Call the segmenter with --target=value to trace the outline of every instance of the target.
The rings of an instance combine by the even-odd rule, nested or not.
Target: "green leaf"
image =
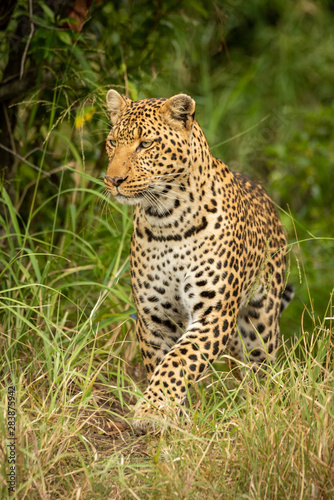
[[[47,19],[53,24],[55,23],[55,17],[54,13],[44,2],[40,2],[40,7],[42,8]]]
[[[135,85],[134,85],[130,82],[128,82],[128,85],[130,93],[131,98],[135,101],[138,99],[138,91]]]
[[[58,34],[59,39],[64,43],[71,46],[72,44],[72,39],[69,33],[65,31],[59,31]]]

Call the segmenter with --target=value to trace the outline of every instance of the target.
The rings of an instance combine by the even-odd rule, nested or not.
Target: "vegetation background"
[[[270,0],[177,0],[95,0],[9,0],[0,4],[0,157],[1,179],[0,204],[0,371],[1,394],[0,421],[0,497],[5,498],[246,498],[334,498],[333,294],[334,158],[334,3],[330,0]],[[187,397],[191,424],[154,436],[136,436],[131,429],[131,409],[146,382],[135,338],[128,260],[132,220],[131,208],[117,205],[104,194],[102,178],[108,162],[104,150],[109,124],[104,95],[112,87],[134,99],[187,93],[197,101],[196,115],[215,156],[222,158],[233,170],[242,172],[261,182],[277,204],[290,241],[289,281],[293,282],[297,295],[282,319],[282,346],[280,359],[271,376],[253,391],[258,382],[236,384],[220,362]],[[16,387],[16,493],[8,493],[8,386]]]

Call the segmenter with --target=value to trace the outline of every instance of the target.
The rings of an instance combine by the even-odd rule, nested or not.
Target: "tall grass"
[[[186,407],[179,424],[159,435],[139,436],[132,431],[131,422],[132,408],[146,383],[135,338],[128,255],[132,220],[128,207],[116,205],[102,193],[102,183],[84,172],[80,163],[63,165],[59,184],[54,193],[36,205],[36,198],[49,180],[41,174],[29,188],[34,190],[27,216],[23,217],[6,192],[1,190],[3,210],[0,252],[1,266],[1,385],[2,397],[0,418],[1,440],[1,495],[6,499],[8,467],[6,447],[8,386],[15,385],[17,410],[17,496],[24,498],[204,498],[328,498],[334,495],[333,306],[331,294],[328,306],[314,311],[311,289],[303,316],[309,315],[309,321],[300,320],[300,336],[289,335],[283,340],[279,362],[264,382],[250,378],[238,384],[219,362],[197,387],[190,390]],[[293,272],[307,282],[302,243],[299,243],[298,266],[292,261]],[[43,215],[52,206],[53,219],[43,226]],[[286,214],[286,222],[294,225]]]
[[[81,46],[79,38],[73,46],[74,59],[60,46],[67,67],[42,102],[37,97],[20,104],[13,140],[20,143],[19,174],[12,181],[17,196],[9,196],[10,186],[0,186],[0,374],[1,394],[0,417],[0,498],[7,498],[8,456],[8,386],[16,386],[16,407],[17,497],[30,499],[221,498],[308,498],[325,499],[334,497],[333,296],[331,216],[331,170],[334,114],[330,105],[324,110],[332,91],[332,27],[323,7],[310,3],[297,3],[291,10],[275,3],[282,29],[264,21],[252,2],[242,10],[237,2],[226,2],[226,24],[172,14],[176,25],[186,25],[188,31],[174,28],[176,39],[172,41],[176,58],[168,71],[153,78],[141,75],[134,53],[129,55],[130,75],[124,62],[120,66],[117,36],[108,37],[104,54],[97,34],[101,28],[102,12],[90,21],[94,29]],[[158,435],[136,436],[131,427],[132,408],[147,383],[134,332],[134,307],[130,285],[129,252],[132,223],[132,209],[114,204],[104,193],[100,175],[107,161],[101,153],[109,125],[102,103],[106,88],[112,87],[113,77],[122,74],[133,97],[166,96],[185,91],[196,99],[199,120],[215,153],[233,168],[261,180],[276,202],[291,245],[289,277],[296,289],[296,297],[282,317],[282,343],[279,360],[267,378],[260,382],[250,376],[239,385],[220,360],[190,393],[180,423]],[[235,42],[253,14],[257,29],[250,49]],[[214,52],[215,29],[223,43],[228,33],[231,41],[220,51]],[[96,56],[105,70],[109,63],[112,69],[102,84]],[[76,77],[87,93],[70,87]],[[110,17],[114,32],[118,34],[115,15]],[[37,38],[32,47],[40,50]],[[125,17],[126,5],[119,7]],[[304,36],[312,27],[312,37]],[[102,7],[113,13],[113,6]]]
[[[85,187],[65,190],[60,184],[57,194],[46,200],[43,205],[31,210],[27,223],[22,221],[4,188],[0,198],[6,208],[2,234],[1,261],[2,269],[0,305],[2,311],[1,348],[2,423],[3,439],[6,434],[6,391],[9,386],[16,386],[18,418],[16,431],[19,467],[18,492],[25,492],[29,497],[36,488],[42,498],[46,496],[47,482],[45,476],[56,464],[76,455],[75,451],[77,444],[72,439],[76,434],[82,442],[86,442],[79,432],[89,417],[81,415],[93,395],[100,401],[99,390],[94,385],[96,381],[108,387],[106,400],[114,399],[112,392],[116,393],[117,399],[123,403],[122,388],[127,377],[124,371],[120,369],[120,359],[129,358],[128,350],[133,349],[129,343],[129,314],[134,311],[130,297],[127,258],[122,255],[128,240],[131,221],[125,208],[114,210],[113,224],[108,224],[100,208],[94,209],[98,191]],[[53,204],[55,225],[32,230],[34,219],[47,204]],[[66,209],[64,228],[56,227],[58,205],[65,196],[77,196],[77,201]],[[2,472],[5,478],[7,473],[6,444],[3,440]],[[121,267],[123,275],[118,278],[125,283],[115,288],[115,280]],[[113,204],[102,197],[104,210],[108,211]],[[110,239],[105,252],[96,253]],[[81,234],[74,230],[80,220]],[[43,182],[39,180],[39,189],[43,189]],[[90,238],[85,237],[84,231],[89,232]],[[114,390],[109,386],[114,379]],[[2,484],[3,495],[7,488]],[[75,428],[78,418],[81,423]],[[120,228],[122,237],[118,239]]]
[[[131,408],[143,384],[143,374],[137,363],[138,355],[129,314],[132,310],[126,264],[117,284],[113,280],[120,268],[118,256],[123,249],[116,246],[107,264],[99,260],[94,249],[95,241],[85,242],[65,227],[58,246],[52,244],[53,254],[44,248],[41,232],[27,234],[7,196],[2,192],[10,215],[4,224],[8,250],[1,255],[4,268],[1,307],[6,312],[2,326],[1,349],[3,353],[1,371],[2,400],[0,418],[2,459],[1,464],[3,479],[8,474],[6,457],[7,387],[15,384],[17,396],[17,495],[21,498],[204,498],[329,498],[334,495],[334,418],[333,295],[321,320],[314,320],[314,328],[289,343],[283,341],[281,358],[266,380],[259,382],[251,377],[238,384],[219,365],[192,391],[181,424],[156,436],[136,436],[131,429]],[[121,213],[118,222],[129,224],[128,213]],[[6,499],[6,485],[4,480],[1,484],[2,497]],[[93,283],[88,274],[93,270],[98,274]],[[68,297],[74,288],[78,300]],[[92,209],[90,216],[96,222],[98,216]],[[89,189],[84,189],[85,196],[93,196]],[[106,221],[99,222],[104,229]]]

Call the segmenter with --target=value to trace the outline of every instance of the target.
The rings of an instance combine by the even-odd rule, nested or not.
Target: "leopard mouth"
[[[117,193],[113,195],[116,200],[122,204],[135,205],[140,203],[143,199],[145,195],[145,192],[140,192],[130,196],[119,192],[117,188]]]
[[[122,186],[116,186],[116,193],[112,193],[116,200],[121,204],[134,205],[142,204],[146,210],[148,210],[152,215],[164,213],[165,214],[170,212],[170,208],[165,205],[169,205],[168,200],[166,200],[164,195],[169,192],[169,188],[165,187],[164,188],[156,189],[155,183],[151,183],[145,186],[141,186],[141,190],[139,191],[128,194],[122,192]]]
[[[122,204],[130,205],[134,205],[139,203],[139,199],[136,197],[132,197],[120,194],[118,194],[114,196],[117,201]]]
[[[147,196],[150,191],[154,186],[153,182],[148,184],[140,187],[140,191],[135,192],[128,194],[122,192],[122,185],[116,187],[116,192],[111,194],[119,201],[124,204],[139,204],[141,201],[150,199]]]

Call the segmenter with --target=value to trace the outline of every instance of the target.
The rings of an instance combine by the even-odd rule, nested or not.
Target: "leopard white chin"
[[[142,199],[143,198],[137,197],[129,197],[118,193],[118,194],[114,196],[114,197],[119,203],[127,205],[137,205],[141,203]]]

